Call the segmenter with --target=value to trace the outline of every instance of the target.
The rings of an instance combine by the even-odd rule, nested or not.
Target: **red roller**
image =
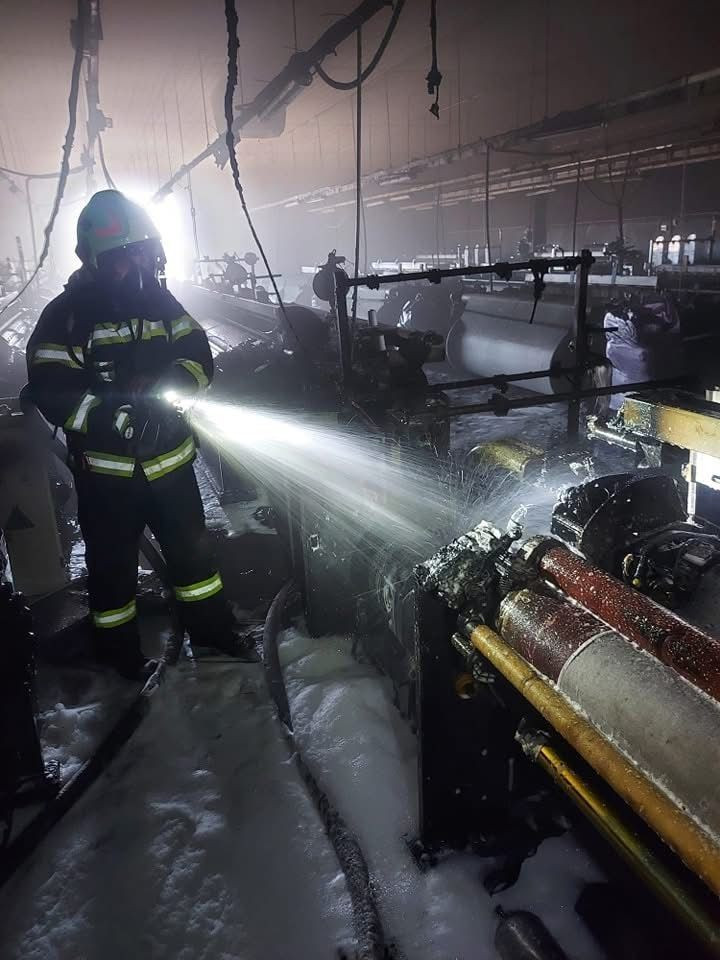
[[[556,682],[565,664],[583,645],[602,632],[607,632],[607,626],[590,614],[562,600],[540,594],[527,588],[507,595],[501,604],[498,625],[501,636],[522,656],[548,678]]]
[[[565,548],[558,547],[548,550],[541,559],[539,566],[541,573],[572,598],[613,628],[675,670],[696,686],[720,702],[720,641],[688,623],[655,602]]]

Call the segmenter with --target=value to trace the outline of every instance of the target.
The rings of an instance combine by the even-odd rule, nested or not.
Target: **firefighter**
[[[194,395],[206,389],[213,375],[213,360],[204,330],[157,279],[165,261],[160,236],[146,211],[116,190],[96,192],[78,218],[76,252],[83,265],[69,280],[63,293],[45,307],[27,348],[30,395],[47,420],[64,429],[78,496],[78,518],[85,543],[89,598],[97,657],[130,679],[143,679],[155,666],[142,653],[136,611],[138,541],[147,524],[161,545],[173,586],[181,621],[193,644],[212,648],[244,660],[258,659],[250,642],[238,634],[211,549],[193,464],[196,454],[193,433],[168,398],[171,394]]]

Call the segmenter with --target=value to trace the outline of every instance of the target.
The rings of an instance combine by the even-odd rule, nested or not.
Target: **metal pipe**
[[[636,644],[675,670],[686,679],[716,700],[720,702],[720,641],[683,620],[670,611],[563,547],[557,547],[546,552],[540,559],[539,571],[566,594]]]
[[[631,436],[623,434],[613,429],[606,424],[599,423],[593,418],[589,418],[587,426],[587,436],[592,439],[597,439],[633,452],[637,452],[637,440]]]
[[[518,654],[493,629],[468,622],[467,629],[475,649],[493,665],[584,759],[588,762],[622,799],[628,803],[708,886],[715,893],[720,895],[720,850],[714,840],[649,780],[579,713],[576,708],[550,685],[533,667]]]
[[[516,737],[526,754],[544,770],[657,896],[664,903],[687,925],[704,945],[720,957],[720,931],[718,925],[692,894],[683,887],[682,882],[642,840],[617,807],[609,803],[574,769],[554,746],[537,738],[518,733]]]
[[[428,415],[444,419],[478,413],[493,413],[499,415],[504,415],[511,410],[558,403],[565,403],[577,396],[576,392],[566,392],[549,395],[538,395],[530,397],[518,397],[510,399],[497,394],[487,402],[446,407]],[[662,387],[681,385],[688,377],[636,382],[606,387],[590,388],[580,391],[579,395],[581,399],[645,390],[650,390]],[[417,420],[417,414],[412,418]]]
[[[588,296],[588,281],[590,267],[594,261],[589,250],[582,250],[581,261],[579,265],[576,291],[577,295],[575,326],[575,368],[573,381],[574,391],[574,396],[568,406],[567,432],[569,437],[578,438],[580,422],[580,413],[584,376],[588,350],[587,312]]]
[[[484,377],[480,377],[448,382],[440,382],[426,386],[426,392],[431,393],[442,392],[484,386],[494,386],[499,389],[503,389],[506,385],[517,381],[539,379],[546,378],[550,376],[564,376],[572,374],[574,368],[556,368],[544,370],[534,371],[515,374],[500,374]]]
[[[491,264],[443,269],[434,268],[427,270],[393,274],[352,277],[345,275],[342,283],[338,285],[340,293],[344,289],[346,293],[351,287],[366,286],[371,289],[377,289],[382,285],[416,281],[426,279],[435,284],[446,278],[495,274],[502,278],[509,279],[514,271],[528,271],[541,274],[547,273],[554,269],[574,270],[586,262],[588,270],[595,261],[589,251],[583,251],[581,256],[558,258],[537,258],[526,261],[510,262],[498,262]]]

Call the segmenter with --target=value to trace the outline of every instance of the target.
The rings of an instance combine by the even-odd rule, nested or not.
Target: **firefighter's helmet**
[[[77,241],[76,254],[85,265],[97,269],[99,257],[111,251],[128,248],[134,245],[151,241],[162,256],[162,248],[160,234],[147,212],[139,205],[115,190],[103,190],[94,194],[80,214],[77,225]]]

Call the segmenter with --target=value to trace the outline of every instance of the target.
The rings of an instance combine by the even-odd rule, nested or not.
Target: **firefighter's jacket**
[[[93,473],[131,478],[138,462],[149,482],[153,482],[195,459],[194,436],[182,417],[169,417],[151,438],[139,436],[142,415],[132,439],[125,439],[122,419],[124,410],[130,406],[129,417],[136,417],[144,402],[137,384],[146,384],[149,403],[160,403],[153,392],[154,384],[175,380],[189,393],[206,389],[213,375],[213,360],[205,332],[166,289],[154,282],[132,296],[111,297],[84,268],[72,276],[63,293],[45,307],[27,347],[27,360],[31,397],[47,420],[64,429],[73,466]]]

